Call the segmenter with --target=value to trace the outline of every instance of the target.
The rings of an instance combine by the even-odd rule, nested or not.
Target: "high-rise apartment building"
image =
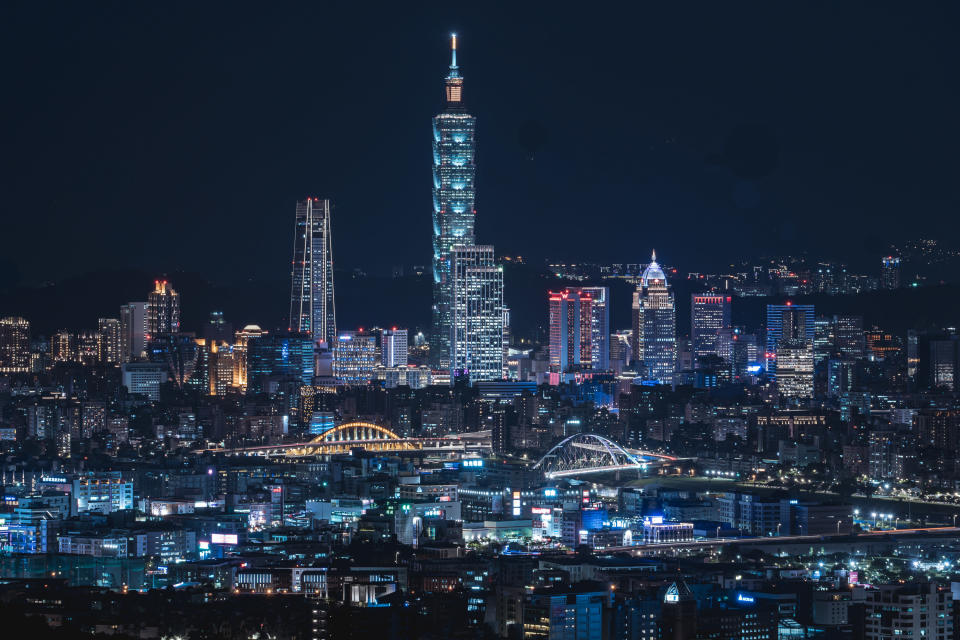
[[[863,616],[864,628],[863,637],[867,640],[885,640],[889,638],[908,640],[948,640],[954,637],[954,602],[949,585],[940,585],[934,582],[916,582],[909,584],[883,584],[866,591]]]
[[[644,367],[643,378],[663,384],[672,384],[675,376],[677,356],[675,302],[673,293],[669,289],[665,274],[658,263],[654,252],[650,263],[643,272],[640,285],[634,293],[633,304],[633,358]]]
[[[98,349],[97,360],[101,363],[116,364],[121,362],[122,348],[122,329],[120,320],[113,318],[99,318],[98,323],[97,345]]]
[[[893,256],[887,256],[882,258],[881,273],[881,287],[885,289],[899,289],[901,282],[901,273],[900,258]]]
[[[717,356],[729,361],[730,357],[730,349],[732,314],[731,316],[732,297],[728,296],[709,294],[691,294],[691,337],[694,367],[698,366],[700,359],[710,356]]]
[[[25,373],[30,371],[30,324],[26,319],[19,317],[0,318],[0,373]]]
[[[67,330],[63,329],[53,334],[50,341],[50,351],[51,357],[54,362],[74,362],[78,360],[77,342],[77,338],[75,334]]]
[[[401,329],[394,328],[381,330],[380,337],[381,364],[385,367],[405,367],[408,363],[408,329]]]
[[[147,320],[147,302],[132,302],[121,306],[120,312],[121,334],[121,362],[129,362],[145,357],[146,337],[148,333]]]
[[[503,299],[503,268],[496,264],[493,247],[485,245],[455,246],[450,253],[452,262],[451,349],[451,378],[458,375],[467,376],[471,382],[503,379],[503,332],[504,328]]]
[[[430,351],[433,367],[440,369],[457,368],[452,364],[454,347],[451,343],[453,332],[453,272],[454,268],[453,247],[474,245],[475,199],[475,139],[476,119],[465,110],[463,99],[463,80],[456,61],[457,44],[455,34],[451,41],[452,59],[445,82],[445,109],[433,118],[433,260],[433,293],[432,326]],[[502,335],[502,319],[499,334]]]
[[[179,333],[180,329],[180,302],[179,295],[166,280],[156,280],[154,290],[148,295],[147,310],[147,341],[152,340],[163,334]]]
[[[767,372],[771,377],[776,378],[778,365],[777,360],[777,349],[779,342],[783,339],[810,341],[812,353],[815,335],[815,312],[814,305],[796,305],[789,301],[781,305],[766,305],[766,337],[764,358]]]
[[[578,288],[567,288],[558,292],[549,292],[550,352],[550,366],[552,371],[559,373],[592,368],[592,341],[593,337],[592,326],[592,310],[593,300],[592,295]]]
[[[322,342],[332,346],[336,333],[330,204],[329,199],[307,198],[296,203],[295,238],[291,274],[291,292],[289,316],[290,330],[310,335],[318,343]]]

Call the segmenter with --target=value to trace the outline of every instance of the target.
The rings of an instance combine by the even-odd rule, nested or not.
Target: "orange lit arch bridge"
[[[342,424],[327,431],[306,442],[276,444],[228,449],[210,449],[204,451],[240,455],[256,455],[268,457],[307,457],[350,453],[353,449],[360,448],[374,452],[387,452],[422,451],[426,453],[461,452],[491,449],[491,431],[485,431],[430,438],[404,438],[387,428],[370,422],[355,421]]]

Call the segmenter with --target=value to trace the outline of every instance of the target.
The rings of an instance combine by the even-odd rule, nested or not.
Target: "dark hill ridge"
[[[0,315],[20,315],[31,321],[35,335],[48,335],[64,327],[74,331],[94,329],[98,317],[118,317],[120,304],[146,299],[156,277],[167,278],[181,295],[183,330],[200,332],[211,310],[221,310],[236,329],[252,322],[270,330],[287,326],[289,284],[285,281],[252,280],[241,284],[213,284],[194,272],[152,273],[135,270],[105,270],[70,278],[51,285],[35,287],[14,287],[0,295]],[[374,325],[407,327],[413,330],[428,330],[430,320],[431,286],[429,277],[396,278],[361,276],[343,272],[335,276],[338,327],[345,329]],[[866,326],[876,325],[902,336],[910,328],[938,327],[960,324],[960,286],[952,284],[894,291],[880,291],[858,296],[804,296],[792,298],[796,303],[814,303],[819,314],[863,314]],[[504,272],[506,301],[510,307],[514,336],[546,338],[548,290],[585,283],[559,281],[541,269],[527,265],[509,265]],[[611,329],[630,327],[632,285],[617,281],[604,283],[611,287]],[[763,322],[766,304],[783,302],[783,297],[734,299],[734,322],[757,329]],[[682,336],[690,331],[690,294],[696,291],[689,281],[679,279],[671,282],[677,298],[677,329]]]

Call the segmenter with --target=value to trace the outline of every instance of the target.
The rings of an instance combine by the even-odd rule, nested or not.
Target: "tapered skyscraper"
[[[463,100],[463,81],[456,60],[456,35],[451,40],[452,60],[445,82],[445,110],[433,118],[433,275],[434,279],[431,354],[432,363],[438,369],[449,369],[451,365],[451,342],[453,315],[452,264],[451,253],[455,246],[474,246],[475,190],[475,118],[465,111]]]
[[[315,342],[324,342],[331,346],[336,335],[330,211],[329,199],[308,198],[297,202],[295,232],[291,278],[290,330],[309,334]]]

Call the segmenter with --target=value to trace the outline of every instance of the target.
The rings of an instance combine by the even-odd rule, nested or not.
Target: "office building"
[[[609,287],[579,287],[579,290],[591,296],[591,319],[590,323],[591,329],[591,366],[596,371],[610,371],[610,311],[609,306],[610,294]]]
[[[166,280],[156,280],[154,290],[148,295],[147,310],[147,341],[152,340],[163,334],[178,333],[180,329],[180,302],[179,295]]]
[[[111,318],[99,318],[98,323],[97,346],[97,358],[98,362],[108,364],[117,364],[121,362],[122,352],[122,327],[119,319]]]
[[[659,637],[665,640],[688,640],[697,637],[697,604],[696,599],[689,587],[682,579],[682,577],[668,587],[664,595],[660,615],[660,632]]]
[[[766,305],[766,337],[764,358],[768,375],[772,378],[776,378],[778,365],[777,360],[777,348],[780,341],[784,339],[809,341],[812,353],[815,335],[815,311],[813,305],[795,305],[788,301],[781,305]]]
[[[263,334],[257,337],[252,337],[248,340],[246,356],[247,364],[247,388],[252,393],[266,392],[270,387],[270,379],[281,380],[295,380],[305,385],[311,384],[314,374],[314,344],[311,336],[301,333],[288,333],[284,334]]]
[[[333,375],[338,382],[344,384],[365,384],[372,380],[374,372],[379,363],[376,335],[366,334],[361,331],[341,331],[335,341],[333,351]]]
[[[569,638],[573,640],[602,640],[608,636],[605,622],[613,602],[613,591],[602,584],[584,582],[574,587],[559,586],[536,589],[527,596],[522,608],[523,613],[522,636],[523,640],[549,640]]]
[[[407,329],[401,329],[393,328],[380,330],[380,338],[381,362],[382,366],[390,368],[395,367],[406,367],[408,363],[408,333]]]
[[[452,368],[453,350],[453,274],[454,262],[452,252],[456,246],[472,246],[475,242],[474,232],[475,208],[475,139],[476,119],[466,111],[463,99],[463,80],[457,64],[456,35],[451,42],[452,60],[445,81],[445,109],[433,119],[433,217],[433,299],[430,353],[433,366],[438,369],[447,370]],[[502,335],[502,327],[497,334]]]
[[[503,278],[502,268],[496,264],[493,246],[454,246],[450,253],[452,263],[451,348],[451,379],[457,376],[467,376],[471,382],[502,379],[503,373]]]
[[[658,263],[654,252],[650,263],[643,272],[640,285],[634,293],[633,302],[633,359],[642,366],[641,378],[663,384],[672,384],[675,376],[677,356],[675,303],[674,296],[668,285],[665,274]]]
[[[215,341],[210,341],[205,345],[207,349],[207,391],[211,396],[225,397],[234,387],[234,373],[236,369],[234,349],[229,343]]]
[[[855,362],[847,358],[832,358],[828,360],[827,373],[827,396],[833,398],[839,398],[845,393],[852,391],[854,379]]]
[[[901,272],[900,257],[887,256],[882,258],[880,283],[882,288],[891,290],[900,288],[901,280]]]
[[[291,291],[289,315],[289,331],[310,335],[316,343],[333,344],[336,333],[330,204],[329,199],[307,198],[296,203],[294,250],[291,273]]]
[[[811,342],[803,339],[781,339],[778,343],[776,354],[777,367],[776,380],[781,396],[792,399],[813,397],[814,369],[814,361],[813,346]]]
[[[251,324],[245,326],[242,330],[235,333],[233,349],[234,373],[233,385],[243,392],[247,390],[248,378],[247,353],[248,344],[251,339],[259,338],[267,333],[259,326]]]
[[[147,302],[131,302],[121,306],[120,312],[121,334],[121,359],[124,363],[133,361],[145,357],[146,337],[148,333],[147,316]]]
[[[26,319],[17,317],[0,318],[0,373],[26,373],[30,371],[30,324]]]
[[[726,361],[730,361],[730,348],[732,317],[731,313],[732,303],[732,296],[704,294],[691,294],[691,343],[694,367],[698,367],[701,359],[710,356],[720,357]]]
[[[129,394],[134,395],[144,395],[150,400],[156,402],[160,401],[160,387],[168,381],[168,368],[164,363],[141,362],[123,363],[122,370],[122,384],[126,387]]]
[[[834,329],[834,346],[836,351],[848,357],[856,359],[865,357],[866,351],[865,335],[862,316],[846,315],[837,315],[833,317]]]
[[[592,326],[592,295],[577,288],[568,288],[558,292],[549,292],[550,350],[550,363],[551,371],[559,373],[592,369],[592,344],[593,335]]]
[[[957,390],[960,383],[960,335],[951,335],[929,339],[929,357],[927,367],[929,374],[929,384],[932,389],[942,388],[951,391]]]

